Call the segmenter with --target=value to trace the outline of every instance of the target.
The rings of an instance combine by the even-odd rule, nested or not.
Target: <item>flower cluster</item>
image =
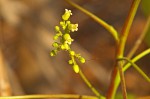
[[[78,24],[74,24],[69,21],[70,16],[72,15],[71,10],[65,9],[65,13],[62,16],[62,21],[60,22],[60,26],[55,26],[56,35],[53,38],[55,41],[52,45],[55,49],[50,52],[51,57],[52,56],[55,56],[59,51],[63,50],[68,52],[71,58],[69,61],[69,64],[73,65],[73,69],[77,74],[80,70],[79,67],[76,62],[75,58],[79,60],[81,63],[85,63],[85,59],[79,54],[76,54],[75,51],[74,52],[71,48],[71,45],[74,40],[71,38],[70,33],[73,32],[77,31],[78,29]]]

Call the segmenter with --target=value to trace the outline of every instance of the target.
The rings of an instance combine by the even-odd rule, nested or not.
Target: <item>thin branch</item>
[[[116,52],[117,56],[116,54],[117,59],[120,58],[122,58],[124,55],[125,46],[129,32],[130,29],[133,22],[134,17],[136,13],[141,0],[134,0],[132,4],[127,18],[123,27],[119,42],[117,46],[117,54]],[[125,77],[121,76],[123,74],[123,70],[120,70],[123,68],[119,67],[120,68],[118,72],[117,68],[118,70],[118,66],[122,65],[122,66],[124,65],[119,63],[121,62],[116,62],[112,75],[112,78],[110,86],[108,90],[107,99],[114,99],[119,83],[117,86],[117,84],[115,84],[120,82],[119,75],[120,73],[121,80],[121,84],[123,89],[122,90],[124,97],[124,99],[126,99],[126,97],[124,93],[126,93],[125,83],[124,78]]]
[[[81,70],[80,68],[79,74],[86,84],[93,92],[98,98],[99,96],[99,99],[105,99],[105,97],[100,94],[92,85],[86,77]]]
[[[118,51],[120,55],[120,56],[117,57],[122,57],[125,49],[125,46],[129,32],[130,29],[134,19],[136,13],[141,0],[134,0],[131,6],[130,11],[124,25],[122,30],[121,35],[119,47],[119,51]]]
[[[123,27],[120,40],[118,48],[117,57],[118,58],[120,58],[124,56],[125,45],[126,43],[129,32],[130,29],[133,22],[133,20],[137,11],[139,5],[141,0],[134,0],[132,4],[127,18]],[[121,78],[119,79],[121,79],[121,83],[123,96],[124,99],[127,99],[126,87],[124,75],[123,68],[123,64],[125,64],[121,62],[121,65],[119,61],[118,65],[119,63],[119,73]]]
[[[86,77],[80,68],[79,66],[79,73],[78,73],[83,80],[85,84],[89,87],[94,94],[101,99],[105,99],[105,97],[101,95],[98,91],[98,90],[95,89],[95,88]],[[76,61],[74,56],[70,56],[74,64],[77,65]]]
[[[93,96],[79,95],[63,94],[55,94],[53,95],[31,95],[17,96],[4,97],[0,97],[0,99],[39,99],[52,98],[52,99],[55,98],[62,98],[67,99],[65,98],[70,99],[100,99],[97,97]]]
[[[150,48],[146,50],[137,55],[136,57],[132,59],[133,64],[134,63],[145,56],[149,54],[150,54]],[[132,65],[128,63],[124,66],[123,71],[125,71]]]
[[[101,25],[108,31],[109,31],[116,41],[118,44],[119,40],[119,37],[117,32],[114,28],[114,27],[110,25],[95,15],[87,10],[78,5],[70,0],[64,0],[67,2],[71,5],[78,9],[84,13],[88,16],[92,18],[94,20]]]
[[[150,16],[149,16],[146,23],[144,30],[139,37],[135,43],[133,47],[127,56],[129,59],[132,58],[132,57],[135,53],[137,49],[138,49],[144,38],[147,32],[150,25]]]
[[[125,60],[133,66],[145,79],[149,82],[150,82],[150,78],[144,73],[145,72],[141,70],[143,69],[140,69],[138,65],[137,65],[133,62],[131,62],[133,61],[125,57],[122,58],[118,59],[119,60]]]
[[[127,99],[127,94],[126,87],[124,74],[123,70],[123,66],[124,62],[122,61],[118,62],[118,64],[120,66],[118,66],[120,78],[121,80],[121,85],[122,89],[123,99]]]
[[[113,79],[113,82],[111,86],[110,85],[110,89],[114,89],[112,90],[108,90],[113,92],[109,92],[108,95],[108,96],[112,95],[113,98],[106,98],[109,99],[114,99],[114,97],[115,95],[120,82],[119,72],[117,70],[119,69],[115,69],[114,74],[115,72],[114,76],[115,75]],[[132,62],[135,63],[136,62],[145,56],[149,54],[150,54],[150,48],[146,50],[141,53],[132,59]],[[131,65],[132,64],[128,63],[124,66],[123,71],[125,72]],[[113,85],[114,85],[114,86],[113,87]],[[111,93],[111,94],[110,95],[110,93]]]

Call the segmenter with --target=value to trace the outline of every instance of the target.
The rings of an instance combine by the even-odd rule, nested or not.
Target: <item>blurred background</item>
[[[10,94],[14,95],[35,94],[66,94],[79,94],[94,95],[90,90],[84,83],[77,73],[76,75],[68,63],[69,58],[65,52],[60,52],[56,57],[50,57],[49,52],[53,49],[51,45],[53,41],[53,35],[55,35],[54,29],[55,25],[58,25],[61,20],[61,16],[66,8],[72,10],[73,16],[71,16],[71,22],[79,24],[79,30],[71,35],[74,40],[75,40],[72,45],[73,49],[82,55],[87,60],[85,64],[80,64],[83,71],[87,77],[91,82],[101,93],[105,95],[107,91],[110,82],[110,78],[113,67],[115,54],[115,42],[110,34],[104,28],[80,11],[71,6],[63,0],[0,0],[0,68],[1,81],[0,82],[1,90],[4,85],[2,81],[4,77],[10,84]],[[130,7],[132,0],[73,0],[77,3],[112,25],[120,32]],[[135,69],[131,67],[125,74],[126,82],[127,86],[127,90],[129,94],[137,96],[145,96],[150,95],[150,85]],[[147,17],[145,15],[142,10],[142,5],[140,5],[133,24],[131,30],[127,43],[125,52],[126,54],[130,51],[138,37],[143,30],[146,22]],[[150,55],[147,55],[137,63],[150,78]],[[136,53],[137,54],[148,48],[150,45],[144,40]],[[119,87],[118,91],[119,93],[121,89]]]

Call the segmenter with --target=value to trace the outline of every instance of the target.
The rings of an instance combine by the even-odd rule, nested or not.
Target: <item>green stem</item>
[[[111,82],[106,96],[107,98],[105,99],[114,99],[115,97],[116,92],[120,81],[119,71],[118,66],[116,66],[114,67],[111,77],[112,75],[111,80]],[[118,85],[117,86],[117,84],[118,84]]]
[[[114,99],[116,92],[120,82],[120,78],[119,73],[116,69],[114,73],[116,73],[114,78],[113,79],[113,85],[115,86],[111,86],[111,89],[114,89],[109,91],[113,91],[111,93],[113,94],[111,94],[113,98],[107,98],[110,99]],[[133,63],[137,62],[139,60],[145,56],[149,54],[150,54],[150,48],[146,50],[141,53],[134,58],[132,60]],[[123,71],[125,72],[131,65],[132,64],[128,63],[124,66]],[[109,96],[110,96],[110,95],[109,94]]]
[[[125,45],[126,43],[129,32],[130,29],[133,22],[133,20],[137,11],[139,5],[141,0],[134,0],[134,1],[131,6],[130,11],[123,27],[120,40],[118,48],[118,51],[117,58],[120,58],[124,56]],[[123,68],[123,64],[121,61],[122,64],[119,65],[119,71],[121,82],[123,97],[125,99],[127,99],[126,85],[125,82],[124,73],[122,69],[123,69],[122,66]],[[120,63],[119,61],[118,64]]]
[[[137,11],[139,4],[141,0],[134,0],[131,6],[130,11],[123,27],[119,42],[117,46],[117,54],[116,52],[117,56],[116,54],[117,59],[120,58],[122,58],[124,55],[125,46],[129,32],[130,29],[133,22],[134,17]],[[123,68],[119,67],[120,68],[118,71],[118,66],[122,66],[124,65],[119,63],[121,62],[116,62],[113,72],[112,77],[111,83],[109,88],[108,91],[107,99],[114,99],[119,83],[118,85],[119,81],[120,83],[119,74],[121,78],[122,91],[124,96],[124,99],[126,99],[126,93],[125,95],[126,91],[124,77],[122,74],[123,74],[123,70],[120,70]]]
[[[99,99],[105,99],[105,97],[100,94],[92,85],[89,81],[85,76],[81,70],[80,69],[79,74],[88,87],[90,88],[97,97],[99,97]]]
[[[134,63],[143,57],[149,54],[150,54],[150,48],[146,50],[141,53],[134,58],[132,60],[133,64]],[[123,69],[125,71],[132,65],[128,63],[128,64],[125,65]]]
[[[133,22],[133,20],[137,11],[139,5],[141,0],[134,0],[131,6],[131,8],[127,18],[123,27],[120,40],[120,42],[119,46],[120,44],[119,48],[119,52],[122,58],[124,51],[125,47],[125,43],[126,43],[129,32],[130,29]]]
[[[124,62],[123,61],[119,61],[121,62],[118,62],[119,76],[120,74],[121,85],[122,89],[123,99],[127,99],[127,94],[126,87],[124,74],[123,70],[123,66]]]
[[[150,16],[149,16],[146,23],[144,30],[139,37],[135,43],[133,47],[127,56],[128,59],[132,58],[132,57],[136,51],[139,47],[147,32],[150,25]]]
[[[94,20],[101,25],[112,34],[112,35],[118,44],[119,40],[119,37],[117,32],[114,28],[114,27],[110,25],[95,15],[87,10],[76,4],[70,0],[64,0],[67,2],[71,5],[78,9],[90,17]]]
[[[150,82],[150,78],[144,73],[145,72],[141,70],[143,69],[140,69],[138,65],[137,65],[133,62],[131,62],[133,61],[125,57],[122,58],[117,60],[125,60],[133,66],[145,79],[146,80],[149,82]]]
[[[93,96],[79,95],[63,94],[55,94],[53,95],[30,95],[18,96],[14,96],[0,97],[0,99],[44,99],[49,98],[47,99],[52,98],[52,99],[55,98],[62,98],[67,99],[65,98],[70,99],[99,99],[97,97]]]
[[[80,68],[79,66],[79,74],[81,78],[82,78],[85,83],[98,98],[99,96],[99,99],[105,99],[105,97],[100,94],[95,88],[94,86],[93,88],[93,86],[90,82],[86,77]],[[71,56],[71,58],[74,64],[76,65],[77,64],[75,59],[74,56]]]

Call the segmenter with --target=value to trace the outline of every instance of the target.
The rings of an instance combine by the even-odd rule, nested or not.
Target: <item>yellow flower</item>
[[[65,9],[65,12],[63,16],[62,14],[62,19],[65,21],[69,19],[71,15],[72,15],[71,10]]]

